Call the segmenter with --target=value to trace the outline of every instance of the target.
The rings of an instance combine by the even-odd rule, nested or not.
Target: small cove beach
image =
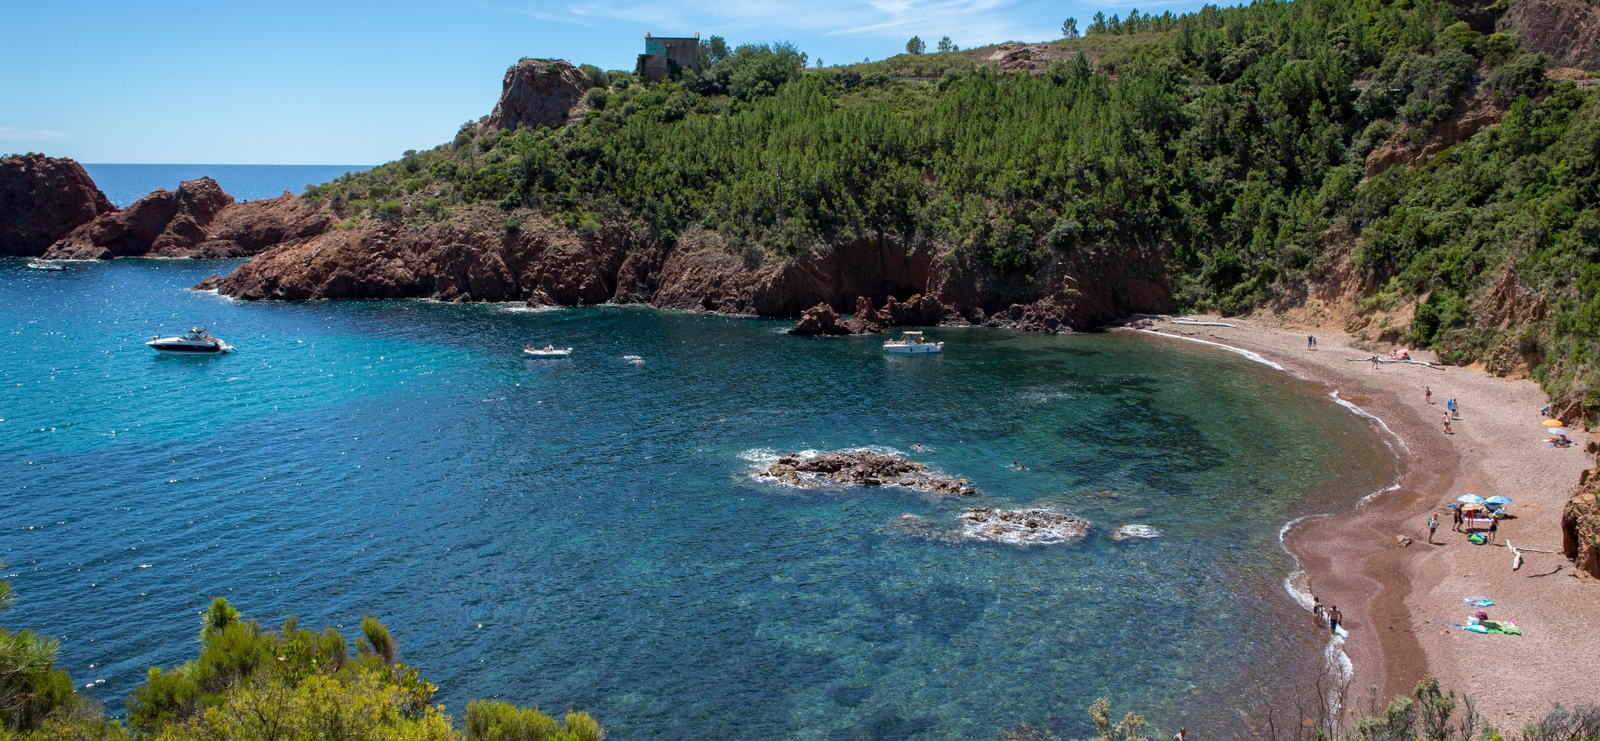
[[[1546,396],[1532,380],[1495,377],[1478,368],[1349,362],[1372,356],[1341,331],[1280,324],[1269,318],[1249,320],[1187,317],[1206,326],[1157,321],[1148,329],[1159,334],[1214,343],[1256,354],[1298,376],[1325,386],[1338,397],[1376,418],[1394,437],[1403,466],[1398,488],[1362,500],[1354,509],[1308,520],[1290,531],[1285,542],[1307,570],[1311,590],[1326,604],[1339,605],[1351,637],[1342,647],[1353,665],[1351,701],[1365,700],[1368,686],[1377,685],[1384,699],[1407,692],[1423,675],[1436,675],[1443,685],[1471,696],[1487,721],[1503,729],[1519,729],[1559,703],[1569,706],[1593,701],[1594,661],[1600,654],[1600,635],[1590,627],[1600,615],[1600,584],[1575,576],[1561,549],[1560,515],[1581,474],[1594,460],[1581,449],[1590,436],[1577,432],[1573,448],[1549,448],[1539,430]],[[1447,504],[1463,493],[1514,498],[1494,545],[1474,546],[1452,528]],[[1479,635],[1459,629],[1473,610],[1461,601],[1471,595],[1488,595],[1497,605],[1486,610],[1494,618],[1512,620],[1525,631],[1523,636]],[[1447,436],[1441,424],[1447,399],[1456,399],[1461,411]],[[1507,541],[1524,550],[1525,564],[1514,572]],[[1431,546],[1426,525],[1430,513],[1438,513],[1441,525]],[[1316,350],[1307,349],[1307,335],[1316,336]],[[1432,360],[1431,353],[1412,351],[1417,359]]]

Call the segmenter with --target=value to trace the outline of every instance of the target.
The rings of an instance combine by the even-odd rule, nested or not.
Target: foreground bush
[[[0,628],[0,741],[132,741],[139,738],[172,741],[463,741],[601,741],[604,732],[586,712],[568,712],[562,722],[539,711],[497,701],[478,701],[468,704],[465,733],[432,700],[437,688],[398,660],[399,646],[385,626],[372,616],[365,617],[353,657],[347,639],[331,627],[318,632],[301,629],[292,616],[276,631],[246,620],[225,599],[217,598],[202,618],[198,659],[170,669],[150,668],[148,679],[128,701],[127,725],[106,718],[101,708],[76,695],[67,673],[52,666],[58,644],[29,632],[12,633]],[[0,609],[10,602],[10,583],[0,582]]]

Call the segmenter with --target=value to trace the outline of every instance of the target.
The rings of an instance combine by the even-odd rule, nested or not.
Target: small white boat
[[[184,355],[195,355],[218,354],[234,351],[234,348],[221,340],[210,335],[205,328],[193,328],[187,333],[180,336],[157,336],[144,344],[163,354]]]
[[[569,347],[563,349],[548,345],[542,348],[535,348],[531,344],[526,346],[523,351],[525,355],[536,358],[569,358],[574,348]]]
[[[924,341],[922,331],[904,331],[899,340],[891,340],[884,343],[884,350],[889,353],[908,354],[929,354],[942,352],[944,342],[930,343]]]
[[[46,260],[34,260],[27,263],[29,269],[49,271],[63,271],[64,267],[52,261]]]
[[[632,363],[636,365],[643,363],[643,358],[637,355],[633,355],[624,355],[623,359]]]

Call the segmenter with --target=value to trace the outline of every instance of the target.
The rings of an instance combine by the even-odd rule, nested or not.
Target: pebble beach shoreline
[[[1479,368],[1350,362],[1371,356],[1342,331],[1253,320],[1184,317],[1190,320],[1234,326],[1203,326],[1154,321],[1147,332],[1216,344],[1248,354],[1331,391],[1341,402],[1375,418],[1375,433],[1392,436],[1402,473],[1396,488],[1362,498],[1352,509],[1308,520],[1286,533],[1285,544],[1301,562],[1310,590],[1326,604],[1340,605],[1350,637],[1341,647],[1353,670],[1350,700],[1364,700],[1374,685],[1385,699],[1407,692],[1422,676],[1436,675],[1443,685],[1470,696],[1489,724],[1512,730],[1543,716],[1557,703],[1570,706],[1594,702],[1594,667],[1600,660],[1600,632],[1589,628],[1600,615],[1600,583],[1576,576],[1560,549],[1560,514],[1582,471],[1594,463],[1581,449],[1591,436],[1578,431],[1573,448],[1548,448],[1538,432],[1545,395],[1535,382],[1495,377]],[[1502,522],[1496,542],[1523,548],[1525,564],[1513,572],[1511,551],[1500,545],[1474,546],[1452,530],[1446,505],[1463,493],[1511,496],[1514,519]],[[1479,635],[1456,628],[1471,612],[1462,598],[1482,594],[1495,600],[1490,616],[1516,621],[1524,636]],[[1455,398],[1462,409],[1448,436],[1443,429],[1445,399]],[[1428,513],[1439,512],[1441,525],[1432,545],[1427,542]],[[1413,351],[1414,359],[1433,360],[1432,353]],[[1316,336],[1316,350],[1307,350],[1307,335]],[[1424,397],[1425,386],[1434,391],[1431,405]]]

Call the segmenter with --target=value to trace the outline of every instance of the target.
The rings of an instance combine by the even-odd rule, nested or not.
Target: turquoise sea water
[[[186,287],[233,264],[125,259],[45,273],[0,260],[0,555],[21,599],[4,621],[62,638],[61,664],[115,712],[149,667],[193,658],[199,611],[217,594],[271,626],[294,612],[304,625],[340,624],[352,636],[363,613],[380,615],[453,712],[478,696],[594,711],[615,739],[971,739],[1023,722],[1076,738],[1088,735],[1086,708],[1098,695],[1146,713],[1165,730],[1221,727],[1243,685],[1262,679],[1286,683],[1313,667],[1322,644],[1280,585],[1293,564],[1276,542],[1283,522],[1388,485],[1395,462],[1364,422],[1304,383],[1225,351],[1130,335],[1049,336],[974,329],[928,330],[949,344],[943,357],[884,357],[877,338],[799,339],[781,333],[788,323],[613,307],[531,312],[512,307],[405,302],[238,303]],[[749,471],[772,452],[887,447],[974,482],[983,494],[961,501],[895,489],[803,491],[755,481]],[[1090,537],[1076,544],[1031,548],[919,539],[894,525],[909,512],[953,530],[962,507],[1046,505],[1093,521]],[[151,334],[204,325],[240,349],[220,358],[163,358],[139,344]],[[528,341],[577,347],[570,361],[525,361],[517,350]],[[1162,538],[1112,543],[1110,532],[1124,522],[1157,526]]]
[[[322,184],[349,172],[369,170],[371,165],[251,165],[163,164],[113,164],[83,163],[84,168],[97,185],[117,207],[124,207],[160,188],[174,191],[182,181],[210,176],[236,200],[254,200],[279,197],[283,192],[301,193],[308,184]]]

